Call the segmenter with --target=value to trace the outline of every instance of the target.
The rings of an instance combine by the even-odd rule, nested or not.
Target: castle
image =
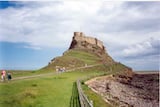
[[[103,50],[105,50],[105,47],[103,46],[103,42],[97,39],[97,38],[90,37],[84,36],[86,35],[82,32],[74,32],[73,40],[69,49],[76,48],[80,48],[87,47],[87,46],[87,44],[91,44],[97,46]],[[90,47],[88,47],[88,48],[92,48]]]
[[[63,55],[64,55],[70,52],[70,51],[74,51],[75,50],[87,52],[95,55],[99,57],[100,59],[99,61],[103,63],[109,64],[113,64],[114,62],[114,60],[110,57],[106,51],[105,46],[104,46],[102,41],[101,41],[96,38],[91,37],[87,36],[82,32],[74,32],[74,34],[70,45],[68,50],[63,53]],[[74,66],[74,62],[78,61],[77,60],[77,58],[73,61],[72,59],[70,63],[69,63],[64,60],[61,60],[61,57],[57,57],[53,59],[52,59],[50,63],[49,61],[49,65],[53,65],[53,64],[57,65],[57,63],[62,62],[64,62],[60,64],[64,64],[65,62],[65,67],[69,67]],[[80,63],[83,63],[83,61],[80,61]]]

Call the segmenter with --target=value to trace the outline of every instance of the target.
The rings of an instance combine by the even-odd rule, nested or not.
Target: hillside
[[[91,94],[88,94],[89,93],[87,87],[88,87],[105,99],[106,102],[113,106],[123,106],[128,107],[132,106],[137,107],[141,106],[142,107],[149,107],[151,106],[158,107],[158,101],[159,103],[158,94],[158,81],[159,83],[158,75],[145,75],[135,74],[132,70],[132,69],[124,65],[113,60],[111,56],[107,53],[106,48],[103,43],[103,42],[99,40],[96,38],[89,37],[84,34],[85,33],[79,32],[74,32],[74,35],[71,44],[69,48],[66,52],[64,52],[62,56],[55,58],[54,58],[50,61],[49,65],[42,69],[53,70],[55,70],[57,66],[60,67],[65,67],[67,70],[75,68],[80,67],[91,65],[98,65],[98,66],[83,70],[83,71],[87,72],[88,70],[91,71],[101,71],[101,77],[98,77],[91,79],[91,76],[88,81],[84,83],[84,88],[88,95],[91,98],[95,100]]]
[[[106,50],[105,46],[104,46],[102,41],[101,41],[96,38],[89,37],[85,36],[82,32],[74,32],[74,35],[68,50],[63,53],[63,55],[52,59],[47,66],[42,69],[53,70],[55,70],[57,66],[58,67],[65,67],[67,70],[70,69],[77,67],[88,66],[88,65],[101,64],[110,65],[116,63],[106,51]]]
[[[91,90],[85,85],[85,81],[95,77],[107,75],[111,75],[123,77],[128,81],[133,74],[131,69],[124,65],[120,63],[115,62],[109,54],[107,53],[106,48],[103,44],[103,42],[95,38],[85,36],[82,32],[75,32],[72,40],[68,50],[63,53],[63,55],[52,59],[48,65],[37,71],[32,71],[29,73],[23,73],[15,72],[13,77],[12,82],[0,83],[0,99],[1,101],[0,106],[3,107],[41,107],[73,107],[70,105],[74,105],[75,101],[79,101],[77,93],[75,95],[76,86],[74,85],[76,80],[82,79],[81,84],[82,82],[82,88],[89,99],[94,102],[94,107],[105,107],[111,107],[110,103],[104,101],[102,96],[95,93]],[[71,72],[66,72],[62,73],[52,72],[59,68],[63,68],[63,67],[67,70],[73,71]],[[78,106],[73,106],[76,107]]]
[[[63,67],[65,67],[67,70],[70,69],[77,67],[81,67],[87,65],[85,64],[90,65],[101,63],[101,58],[97,56],[98,55],[92,53],[79,50],[70,50],[66,51],[63,55],[64,56],[57,57],[52,59],[50,63],[49,62],[48,66],[47,66],[42,69],[55,70],[56,68],[56,66]]]

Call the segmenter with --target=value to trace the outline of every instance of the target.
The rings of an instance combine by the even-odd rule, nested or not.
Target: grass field
[[[59,74],[55,74],[48,76],[33,78],[24,80],[20,80],[12,81],[8,83],[0,83],[0,107],[68,107],[70,106],[70,102],[73,90],[72,91],[73,83],[79,78],[89,78],[94,77],[99,75],[103,75],[113,73],[113,70],[112,72],[106,71],[104,71],[105,67],[107,71],[107,69],[105,66],[101,65],[101,66],[90,68],[85,69],[77,71],[72,72],[68,72]],[[98,95],[94,94],[90,91],[92,90],[87,89],[86,93],[94,102],[95,107],[99,107],[98,104],[104,105],[104,107],[108,107],[105,105],[107,105]]]
[[[48,75],[25,79],[21,79],[8,82],[0,82],[0,107],[71,107],[75,107],[79,106],[78,100],[78,96],[77,91],[75,85],[74,85],[77,79],[81,79],[84,81],[91,78],[102,75],[105,75],[117,73],[121,71],[125,68],[125,66],[121,64],[112,65],[106,66],[108,65],[104,65],[103,66],[101,62],[99,62],[101,58],[92,53],[76,50],[72,50],[67,52],[62,56],[55,60],[55,63],[49,65],[37,71],[10,71],[12,74],[13,78],[16,78],[26,76],[30,76],[42,74],[46,74],[51,73]],[[101,106],[102,107],[110,107],[100,96],[92,92],[87,86],[83,85],[82,86],[82,87],[86,94],[90,98],[88,99],[93,100],[94,107],[99,107],[100,104]],[[70,72],[60,73],[56,73],[55,70],[55,66],[69,66],[70,64],[75,66],[73,67],[81,67],[85,65],[85,64],[92,65],[96,64],[100,64],[102,65],[95,66],[90,68],[80,69]]]
[[[78,92],[78,90],[76,82],[73,83],[72,91],[72,95],[70,101],[70,107],[80,107],[80,100]]]
[[[95,74],[92,72],[70,72],[66,73],[48,76],[38,78],[34,78],[25,80],[22,80],[12,81],[8,83],[1,83],[0,86],[0,107],[69,107],[71,95],[72,95],[72,86],[76,79],[82,76],[86,76],[88,75]]]

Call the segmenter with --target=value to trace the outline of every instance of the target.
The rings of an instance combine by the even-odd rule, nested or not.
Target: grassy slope
[[[105,72],[102,70],[106,67],[102,65],[101,66],[88,69],[74,72],[70,72],[61,74],[56,74],[54,75],[37,78],[26,80],[12,81],[9,83],[1,83],[0,86],[0,107],[69,107],[71,95],[72,95],[72,87],[74,82],[79,78],[90,78],[95,76],[102,75],[110,74],[114,72],[116,72],[116,70],[111,72]],[[100,107],[98,106],[100,103],[101,107],[108,107],[105,105],[107,105],[98,95],[94,94],[93,93],[92,91],[87,88],[84,88],[85,93],[91,98],[94,102],[95,107]]]
[[[71,68],[84,66],[85,64],[90,65],[96,64],[100,62],[101,59],[95,54],[79,50],[70,50],[66,52],[63,56],[59,57],[55,60],[55,63],[53,63],[43,68],[42,70],[55,70],[55,66],[61,66],[65,67],[69,69]]]
[[[68,107],[69,105],[72,89],[73,82],[75,82],[77,78],[84,76],[95,74],[99,73],[95,71],[93,72],[73,72],[56,75],[52,76],[44,77],[37,78],[29,80],[25,80],[13,81],[9,83],[1,83],[0,86],[0,107],[43,107]]]
[[[93,64],[97,63],[100,59],[96,54],[91,53],[78,50],[71,50],[64,55],[64,56],[68,56],[78,58],[80,60],[82,60],[82,62],[90,65],[91,64]]]
[[[91,89],[86,86],[88,85],[83,84],[82,87],[85,93],[89,98],[89,99],[93,101],[93,103],[94,107],[112,107],[112,106],[107,103],[106,104],[104,100],[102,100],[102,97],[94,92],[90,90]],[[101,105],[102,106],[100,106],[100,105]]]
[[[124,66],[120,64],[112,66],[109,67],[102,65],[77,71],[75,72],[70,72],[61,74],[57,74],[53,75],[25,80],[12,81],[9,83],[0,83],[0,107],[69,107],[71,97],[72,93],[72,87],[74,82],[79,78],[83,78],[88,79],[95,76],[102,75],[110,74],[118,71],[124,68]],[[70,57],[75,58],[76,58],[85,64],[85,63],[90,64],[97,64],[95,63],[99,61],[99,59],[96,55],[84,52],[76,51],[73,51],[66,53],[63,57],[67,59],[68,56],[70,60]],[[87,88],[83,87],[85,92],[94,102],[95,107],[100,107],[97,105],[101,105],[101,107],[107,107],[107,104],[97,95]],[[31,72],[27,75],[44,73],[48,72],[52,72],[47,68],[43,69],[38,72]],[[112,68],[112,72],[110,72],[110,68]],[[17,75],[20,76],[20,74]],[[21,74],[24,75],[26,74]]]

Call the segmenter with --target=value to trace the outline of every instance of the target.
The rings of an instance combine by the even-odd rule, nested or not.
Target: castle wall
[[[102,48],[103,48],[103,42],[98,40],[97,45]]]
[[[77,41],[85,41],[91,44],[95,44],[101,48],[103,49],[103,42],[98,40],[95,38],[90,37],[86,37],[82,32],[74,32],[74,39]],[[97,41],[97,42],[96,43],[96,41]]]

